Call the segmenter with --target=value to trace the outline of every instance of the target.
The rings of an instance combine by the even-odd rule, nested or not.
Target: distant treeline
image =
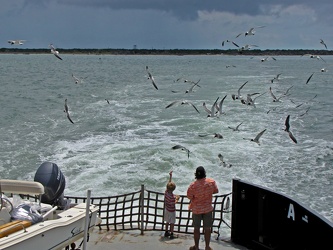
[[[64,49],[58,48],[57,50],[62,54],[81,54],[104,55],[222,55],[250,55],[254,56],[258,55],[267,56],[290,55],[302,55],[306,54],[323,55],[333,55],[333,50],[310,50],[302,49],[262,50],[257,49],[238,51],[240,50],[232,49],[225,50],[219,49],[214,49],[210,50],[206,49],[74,49]],[[50,49],[35,49],[13,48],[0,48],[0,54],[41,54],[50,53]]]

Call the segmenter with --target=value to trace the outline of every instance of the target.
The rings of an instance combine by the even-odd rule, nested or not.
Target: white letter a
[[[292,218],[294,222],[295,220],[295,213],[293,204],[290,204],[288,213],[287,218],[293,217]]]

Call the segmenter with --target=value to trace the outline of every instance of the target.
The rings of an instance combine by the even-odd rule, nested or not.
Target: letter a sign
[[[290,204],[289,207],[287,218],[289,218],[287,219],[292,218],[294,222],[295,220],[295,213],[293,204]]]

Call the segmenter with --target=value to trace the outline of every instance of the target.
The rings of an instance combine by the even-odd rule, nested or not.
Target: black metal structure
[[[275,192],[266,188],[239,180],[234,178],[233,182],[232,203],[231,239],[234,243],[242,245],[250,249],[295,250],[333,249],[333,224],[322,216],[289,197],[283,194]]]

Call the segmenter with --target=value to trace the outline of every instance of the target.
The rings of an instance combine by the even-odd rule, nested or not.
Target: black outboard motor
[[[44,187],[44,193],[41,198],[41,202],[52,205],[53,206],[57,206],[61,209],[63,209],[67,202],[64,199],[64,194],[63,194],[65,187],[66,182],[64,176],[58,166],[54,163],[49,162],[45,162],[40,165],[35,175],[34,181],[41,183]]]

